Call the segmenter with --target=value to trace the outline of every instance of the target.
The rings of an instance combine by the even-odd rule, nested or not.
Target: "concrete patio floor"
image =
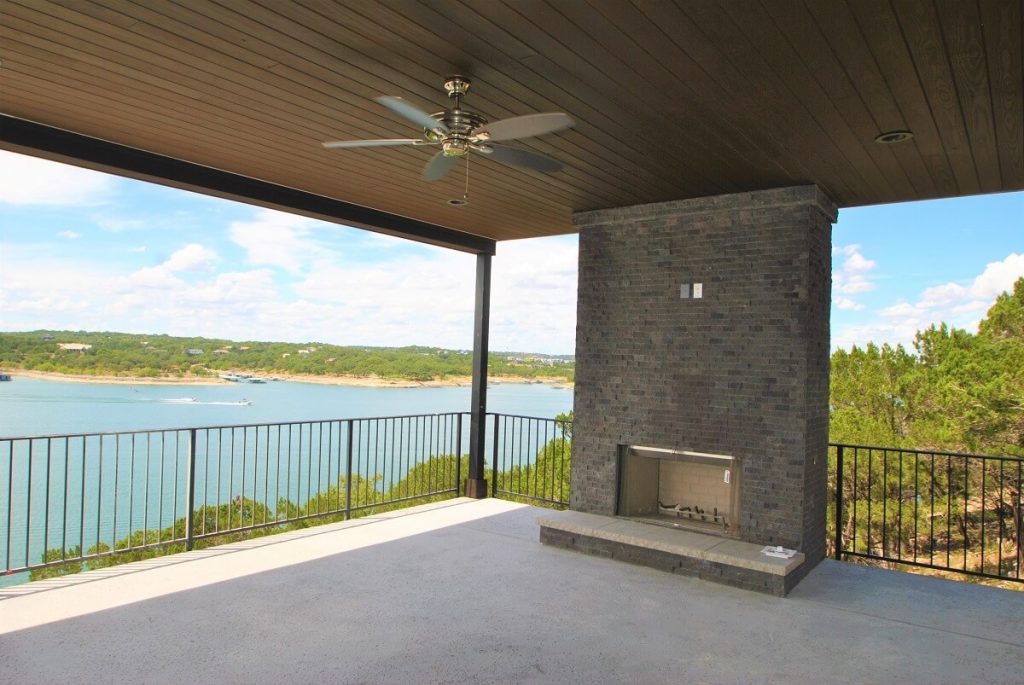
[[[540,545],[535,519],[544,511],[499,500],[457,500],[54,580],[0,589],[0,683],[453,683],[482,682],[637,683],[1020,683],[1024,665],[1024,593],[825,561],[784,600]]]

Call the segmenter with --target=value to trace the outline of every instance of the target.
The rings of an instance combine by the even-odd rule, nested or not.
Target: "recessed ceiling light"
[[[892,144],[907,141],[913,137],[913,133],[908,130],[896,130],[883,133],[875,137],[875,142],[882,144]]]
[[[447,200],[447,204],[456,207],[460,207],[464,206],[468,204],[468,200],[460,198],[455,198]]]

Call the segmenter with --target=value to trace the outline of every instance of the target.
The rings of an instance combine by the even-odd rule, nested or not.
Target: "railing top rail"
[[[143,435],[165,433],[177,433],[182,432],[262,427],[267,426],[287,426],[330,423],[437,417],[468,415],[466,411],[445,412],[369,417],[353,417],[312,419],[278,422],[266,422],[235,424],[139,429],[63,434],[51,434],[12,436],[0,436],[0,442],[9,442],[33,440],[84,438],[114,436]]]
[[[549,417],[541,417],[521,415],[498,412],[487,412],[488,416],[523,419],[543,421],[549,421],[562,424],[570,424],[574,422],[571,420],[566,420]]]
[[[829,442],[829,447],[838,447],[867,450],[872,450],[941,456],[968,458],[981,458],[993,460],[998,460],[1011,461],[1015,462],[1024,460],[1024,457],[1019,457],[1007,455],[998,455],[955,452],[938,450],[906,448],[891,446],[869,445],[846,443],[833,443]]]

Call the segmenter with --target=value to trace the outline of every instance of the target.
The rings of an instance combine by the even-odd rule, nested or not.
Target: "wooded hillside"
[[[830,441],[863,444],[1024,456],[1024,277],[1014,284],[1013,292],[1000,295],[980,324],[977,335],[941,324],[916,333],[913,353],[899,346],[869,344],[864,348],[837,351],[832,355]]]
[[[303,374],[339,376],[375,376],[383,378],[424,381],[471,375],[471,352],[428,347],[407,347],[397,348],[284,343],[129,334],[112,332],[41,331],[20,333],[0,333],[0,370],[20,369],[71,374],[152,377],[208,377],[231,371],[270,375],[277,374]],[[490,374],[535,378],[555,378],[573,380],[574,364],[571,357],[518,353],[491,353],[489,360]]]

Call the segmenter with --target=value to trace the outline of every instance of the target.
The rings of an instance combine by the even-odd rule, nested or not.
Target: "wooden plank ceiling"
[[[0,105],[6,114],[499,240],[572,232],[571,212],[816,182],[841,206],[847,206],[1024,189],[1024,127],[1021,2],[1017,0],[677,0],[429,0],[257,1],[227,0],[0,0]],[[462,196],[466,179],[462,165],[442,182],[426,183],[419,176],[434,147],[323,150],[321,140],[418,136],[416,127],[371,100],[379,94],[400,95],[431,113],[447,106],[442,79],[458,72],[474,82],[464,106],[492,120],[534,112],[565,111],[578,122],[573,130],[512,143],[562,161],[566,169],[551,175],[516,169],[474,156],[469,169],[469,206],[454,208],[445,201]],[[873,141],[880,132],[909,128],[914,139],[888,147]]]

